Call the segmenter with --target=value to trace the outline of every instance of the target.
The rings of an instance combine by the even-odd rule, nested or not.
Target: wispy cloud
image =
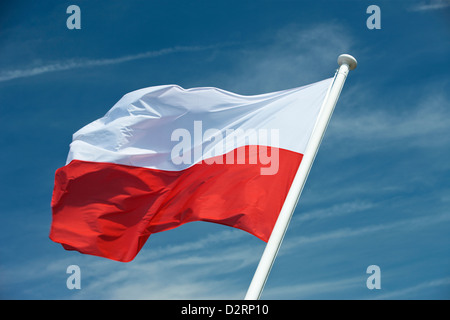
[[[264,293],[266,297],[270,297],[270,299],[279,299],[287,296],[294,297],[297,299],[309,299],[313,297],[318,295],[322,295],[331,293],[342,292],[349,289],[361,287],[361,283],[364,283],[361,276],[357,276],[349,278],[324,281],[311,282],[303,284],[297,285],[277,286],[271,287],[266,289]]]
[[[283,253],[287,253],[289,250],[296,249],[297,247],[324,241],[332,241],[343,240],[343,239],[382,232],[390,230],[408,230],[427,227],[425,226],[436,224],[449,222],[450,218],[450,214],[446,213],[441,214],[437,214],[433,216],[424,216],[416,218],[396,221],[390,223],[369,225],[356,228],[342,228],[323,233],[292,238],[291,238],[289,242],[283,245]]]
[[[387,293],[377,296],[376,299],[399,299],[397,298],[403,299],[411,295],[416,295],[418,292],[421,293],[425,290],[433,288],[446,286],[450,286],[450,277],[446,277],[433,280],[423,282],[416,285],[400,289]]]
[[[291,225],[299,223],[302,223],[306,221],[322,219],[328,219],[332,217],[340,217],[346,215],[363,211],[374,208],[378,204],[365,201],[355,200],[357,201],[353,201],[332,205],[331,207],[316,209],[315,210],[303,213],[303,212],[297,216],[295,216],[291,222]]]
[[[261,253],[248,241],[242,240],[251,236],[240,230],[227,228],[223,231],[214,233],[175,245],[152,247],[150,243],[143,249],[135,260],[126,264],[86,255],[80,255],[76,252],[62,254],[63,258],[49,260],[44,257],[35,260],[31,263],[41,272],[35,273],[25,265],[13,268],[1,267],[2,286],[24,291],[21,295],[39,299],[39,292],[45,292],[47,299],[153,299],[242,299],[248,284],[230,276],[243,270],[252,269],[256,266]],[[81,290],[73,291],[65,289],[66,267],[75,263],[81,267]],[[46,292],[48,285],[54,289]],[[59,288],[57,296],[55,294],[55,288]],[[34,292],[27,292],[31,286]],[[251,272],[241,272],[249,276]],[[39,287],[31,285],[39,282]]]
[[[31,263],[39,268],[40,272],[36,273],[26,265],[20,268],[8,269],[3,268],[4,285],[17,287],[28,286],[37,281],[42,284],[40,288],[33,287],[35,291],[44,290],[47,283],[44,279],[50,279],[51,286],[61,288],[63,295],[46,298],[81,299],[242,299],[249,283],[251,274],[261,256],[263,245],[255,250],[255,246],[245,240],[246,233],[233,229],[211,234],[177,245],[169,245],[142,251],[134,262],[124,264],[89,256],[72,254],[49,262],[46,258]],[[323,242],[346,240],[385,231],[393,233],[403,230],[414,230],[431,225],[446,223],[450,220],[450,214],[436,214],[436,215],[396,221],[384,224],[376,224],[352,228],[341,228],[322,233],[295,237],[284,243],[280,255],[289,255],[306,247]],[[316,295],[332,294],[360,287],[364,280],[364,274],[353,277],[332,280],[314,281],[299,285],[284,285],[268,287],[264,296],[276,299],[282,297],[310,298]],[[78,291],[65,290],[65,270],[67,266],[74,263],[80,265],[82,272],[82,289]],[[401,297],[421,289],[449,284],[447,278],[420,284],[392,292],[382,298]],[[366,208],[371,205],[355,204],[357,208]],[[237,272],[247,276],[235,280]],[[352,211],[352,205],[344,207]]]
[[[108,299],[240,299],[244,296],[247,283],[241,283],[230,278],[229,274],[234,274],[246,268],[255,266],[259,258],[259,254],[252,246],[241,244],[224,249],[222,246],[216,250],[211,249],[216,245],[211,245],[201,250],[193,250],[197,242],[193,242],[193,247],[189,248],[190,243],[186,243],[186,250],[178,254],[149,259],[155,255],[151,253],[147,255],[145,251],[141,252],[141,258],[128,264],[119,266],[108,261],[98,261],[98,266],[94,268],[93,263],[89,263],[90,277],[83,278],[86,285],[73,297],[79,299],[91,299],[95,298]]]
[[[265,291],[266,296],[270,297],[270,299],[276,299],[288,296],[294,297],[297,299],[310,299],[315,297],[339,293],[340,294],[348,290],[359,290],[364,286],[366,278],[365,274],[362,275],[348,278],[310,282],[298,285],[276,286],[268,288]],[[436,280],[425,281],[415,285],[384,293],[378,294],[375,296],[368,295],[360,297],[363,298],[380,300],[393,299],[407,299],[411,297],[423,296],[423,292],[428,289],[437,289],[435,288],[450,286],[450,277],[435,279]]]
[[[217,233],[206,235],[206,236],[195,241],[190,241],[190,242],[167,246],[159,249],[155,249],[150,252],[146,252],[145,260],[151,261],[156,258],[161,259],[162,257],[174,255],[185,252],[196,251],[207,248],[207,247],[218,243],[230,241],[238,241],[243,238],[245,234],[241,231],[236,229],[230,229],[232,230],[227,230]]]
[[[444,93],[428,87],[425,95],[415,101],[411,99],[396,103],[392,102],[392,110],[380,109],[376,104],[385,102],[383,101],[374,102],[369,99],[354,104],[351,113],[345,112],[338,113],[331,121],[327,134],[332,141],[346,141],[346,144],[338,143],[342,146],[339,155],[349,157],[366,152],[378,151],[392,148],[395,144],[396,150],[413,147],[428,148],[447,146],[450,141],[449,135],[450,121],[450,112],[446,107],[449,103],[449,97]],[[371,103],[373,104],[371,109],[360,108],[362,104],[366,106]],[[407,103],[406,111],[398,111],[398,109],[404,108]]]
[[[243,48],[236,51],[235,65],[238,67],[227,72],[225,83],[232,91],[247,94],[269,92],[303,85],[329,77],[332,77],[337,66],[337,58],[340,54],[349,52],[353,43],[351,32],[339,23],[322,23],[307,27],[299,24],[291,24],[274,31],[260,39],[257,46]]]
[[[262,253],[247,242],[242,240],[244,233],[238,230],[227,230],[176,246],[166,246],[156,250],[141,251],[139,259],[129,264],[118,265],[104,260],[98,260],[94,263],[89,262],[89,276],[83,278],[86,285],[73,297],[79,299],[90,299],[94,298],[107,299],[240,299],[244,296],[248,283],[237,280],[233,281],[228,275],[238,272],[247,273],[255,268]],[[302,247],[326,241],[337,241],[385,231],[396,231],[415,229],[431,225],[450,221],[450,215],[442,214],[429,217],[402,220],[385,224],[370,225],[357,228],[344,228],[322,233],[292,238],[283,245],[282,255],[290,254]],[[350,278],[313,282],[302,285],[275,286],[266,291],[264,296],[274,298],[290,296],[312,297],[313,295],[340,292],[361,286],[365,274]],[[231,244],[227,247],[224,243]],[[217,246],[221,240],[221,246]]]
[[[335,261],[340,254],[328,256],[318,256],[317,252],[325,242],[336,244],[344,241],[351,242],[361,242],[366,237],[372,238],[378,234],[382,238],[387,235],[391,237],[400,234],[413,234],[422,229],[450,223],[450,217],[448,213],[431,215],[379,224],[372,224],[349,228],[340,228],[314,234],[291,237],[284,243],[277,259],[283,259],[302,252],[302,259],[313,258],[317,267],[329,266],[325,275],[329,278],[311,280],[306,274],[302,274],[301,279],[305,282],[301,284],[282,284],[269,286],[265,289],[264,297],[270,299],[278,299],[284,297],[291,297],[295,299],[310,299],[328,297],[354,297],[356,291],[361,299],[385,299],[398,298],[403,299],[418,295],[423,296],[422,290],[450,285],[450,277],[422,282],[407,282],[406,286],[401,280],[390,280],[390,288],[379,292],[376,296],[366,294],[365,283],[367,276],[363,270],[359,274],[349,277],[347,271],[339,268],[339,272],[335,273],[329,272],[333,263],[340,263]],[[346,262],[346,267],[354,274],[353,265]],[[393,285],[399,286],[393,291]],[[361,260],[353,263],[360,264]],[[400,263],[400,268],[405,267]]]
[[[450,7],[450,0],[430,0],[432,1],[423,2],[412,7],[410,11],[426,11],[443,9],[449,7]]]
[[[205,46],[176,46],[153,51],[149,51],[141,53],[113,58],[97,59],[68,59],[59,61],[26,68],[22,68],[2,71],[0,74],[0,82],[8,81],[14,79],[35,76],[47,73],[93,67],[113,65],[136,60],[143,59],[153,58],[170,54],[184,52],[191,52],[209,50],[225,46],[227,45],[207,45]]]

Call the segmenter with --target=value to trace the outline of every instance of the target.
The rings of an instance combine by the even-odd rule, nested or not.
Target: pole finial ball
[[[357,64],[357,60],[352,56],[348,54],[343,54],[338,57],[338,63],[339,65],[346,64],[348,65],[350,70],[354,70],[356,68]]]

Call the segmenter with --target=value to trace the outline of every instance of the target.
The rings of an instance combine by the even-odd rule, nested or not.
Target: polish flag
[[[171,229],[188,222],[204,221],[227,225],[250,233],[264,241],[268,240],[301,161],[327,93],[334,79],[330,78],[307,86],[266,94],[245,96],[210,87],[185,89],[175,85],[156,86],[131,92],[122,97],[105,116],[85,126],[74,134],[66,164],[56,171],[52,203],[51,240],[62,244],[65,249],[125,262],[133,260],[151,234]]]

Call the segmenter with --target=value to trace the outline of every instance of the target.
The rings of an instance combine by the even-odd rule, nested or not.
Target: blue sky
[[[330,77],[337,67],[336,59],[342,52],[354,55],[360,64],[350,73],[261,299],[450,299],[450,293],[450,62],[450,1],[443,1],[117,1],[77,1],[12,1],[0,4],[0,195],[0,299],[243,299],[265,245],[252,235],[225,226],[199,222],[187,224],[173,230],[153,235],[133,262],[123,263],[67,251],[48,238],[51,221],[50,204],[55,170],[64,165],[72,135],[78,129],[103,115],[127,92],[154,85],[175,84],[185,87],[212,86],[242,94],[257,94],[301,86]],[[81,268],[81,290],[69,290],[66,286],[66,267],[76,264]],[[73,3],[81,8],[81,30],[68,30],[66,8]],[[366,8],[373,3],[381,8],[381,29],[368,30]],[[381,270],[381,289],[368,290],[366,268],[377,264]]]

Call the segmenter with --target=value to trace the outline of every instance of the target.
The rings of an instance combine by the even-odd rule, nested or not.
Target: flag
[[[56,170],[52,202],[52,220],[49,239],[61,244],[65,249],[125,262],[133,260],[151,234],[172,229],[188,222],[203,221],[221,224],[246,231],[267,242],[301,161],[328,90],[334,79],[330,78],[310,85],[271,93],[246,96],[211,87],[185,89],[175,85],[155,86],[134,91],[125,95],[101,118],[83,127],[74,134],[65,166]]]

